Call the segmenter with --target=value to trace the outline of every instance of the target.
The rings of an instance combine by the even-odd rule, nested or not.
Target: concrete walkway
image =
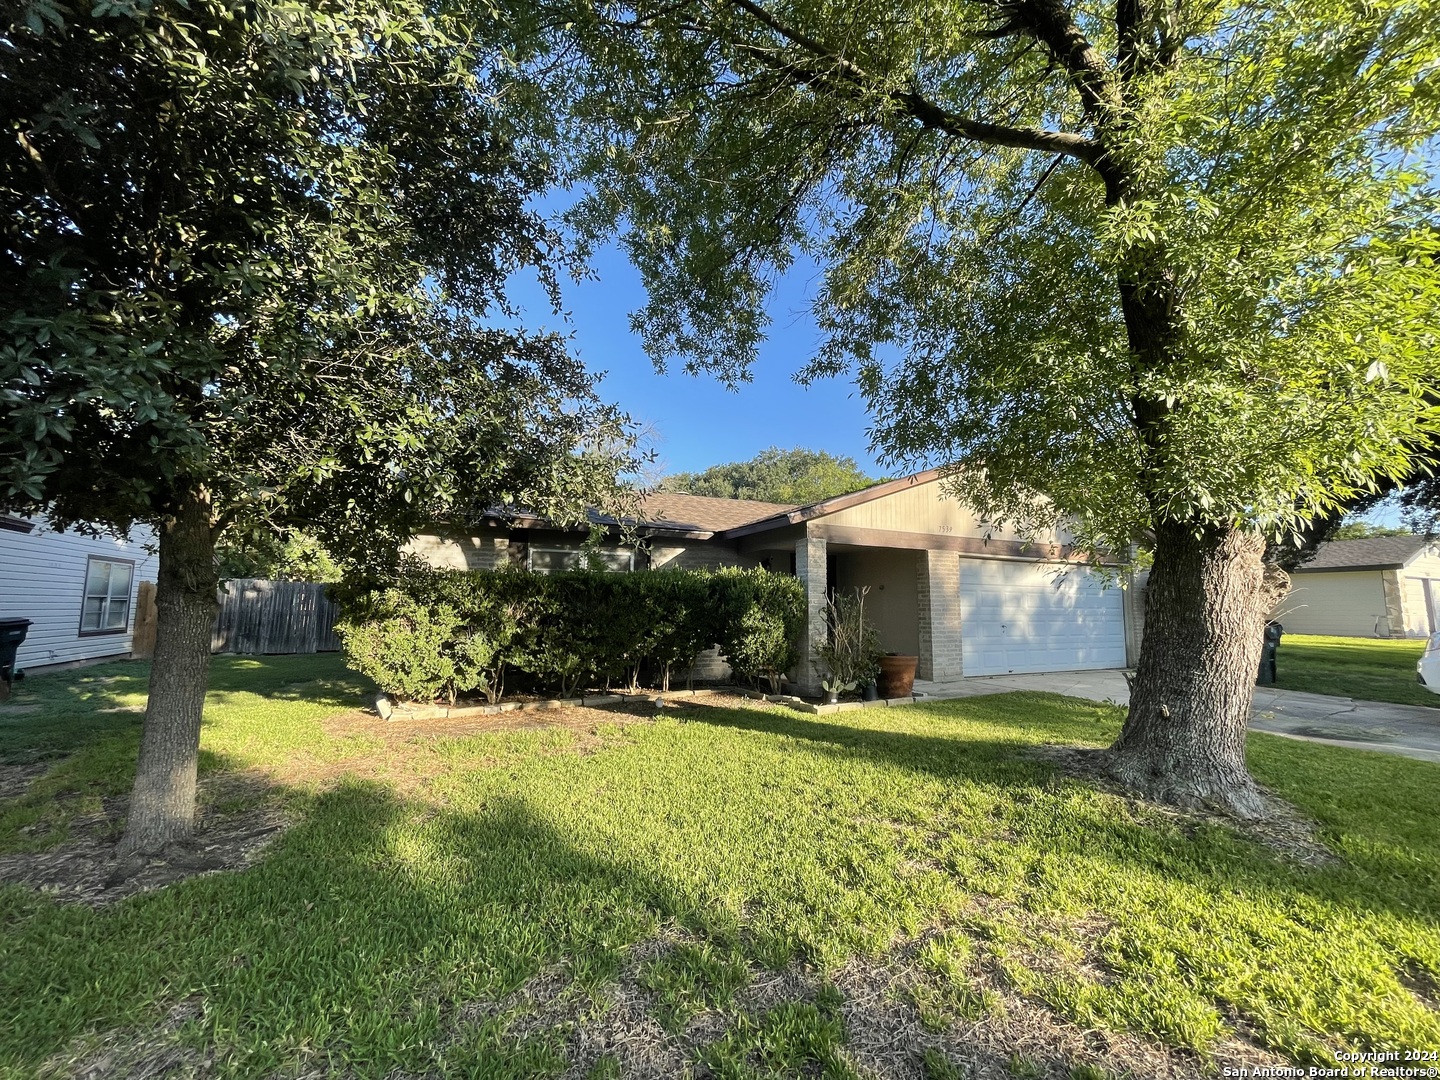
[[[1440,762],[1440,694],[1435,708],[1365,701],[1257,686],[1252,709],[1251,729],[1334,745],[1395,753],[1423,760]],[[1129,691],[1121,670],[1102,670],[967,678],[932,682],[917,679],[914,686],[917,700],[949,699],[1023,690],[1042,691],[1123,705],[1128,704]]]

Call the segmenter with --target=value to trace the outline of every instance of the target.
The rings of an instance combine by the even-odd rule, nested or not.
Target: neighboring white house
[[[1291,591],[1270,615],[1289,632],[1358,637],[1407,638],[1426,637],[1440,630],[1440,546],[1417,535],[1334,541],[1320,545],[1313,558],[1293,572]]]
[[[637,530],[645,540],[639,551],[622,547],[612,539],[603,562],[617,572],[674,567],[758,566],[801,578],[807,592],[807,639],[812,649],[825,635],[824,604],[827,592],[869,586],[866,607],[887,651],[916,655],[921,679],[950,679],[962,676],[1125,667],[1138,648],[1140,625],[1136,589],[1107,588],[1108,581],[1076,559],[1063,529],[1030,542],[1010,530],[987,525],[957,501],[942,496],[938,472],[929,471],[802,507],[659,492],[644,498]],[[511,564],[546,573],[578,564],[581,536],[524,514],[497,514],[474,531],[437,531],[415,538],[408,550],[441,569],[476,569]],[[701,657],[696,678],[723,677],[728,671],[714,651]],[[807,655],[795,680],[805,687],[818,686],[819,674]]]
[[[0,515],[0,619],[23,618],[32,621],[17,657],[17,668],[29,669],[86,660],[130,655],[139,582],[155,580],[157,563],[151,530],[138,528],[129,539],[87,536],[79,533],[54,531],[42,520]]]

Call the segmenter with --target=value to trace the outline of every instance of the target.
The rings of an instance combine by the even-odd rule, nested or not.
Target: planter
[[[838,691],[827,691],[826,693],[825,704],[832,705],[839,703],[839,696]]]
[[[872,702],[879,699],[879,695],[877,681],[874,677],[865,682],[863,693],[863,701]]]
[[[912,696],[914,679],[918,662],[918,656],[886,655],[880,658],[880,672],[877,680],[879,696],[886,699]]]

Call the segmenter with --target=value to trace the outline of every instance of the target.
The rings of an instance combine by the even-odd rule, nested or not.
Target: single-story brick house
[[[1070,555],[1070,535],[1062,531],[1028,542],[1008,529],[988,527],[957,501],[942,497],[939,471],[932,470],[803,507],[660,492],[644,498],[638,531],[643,539],[637,551],[609,543],[604,558],[616,571],[666,568],[760,567],[799,577],[806,585],[808,641],[823,640],[826,590],[870,586],[866,606],[888,652],[918,656],[918,677],[935,681],[976,675],[1127,667],[1139,648],[1139,613],[1133,590],[1106,586],[1101,577]],[[539,518],[499,514],[465,533],[440,529],[414,539],[407,550],[440,569],[492,568],[509,562],[547,573],[578,564],[582,535],[561,531]],[[815,689],[821,676],[807,654],[792,679],[805,689]],[[718,655],[702,657],[695,677],[719,677],[727,673]]]
[[[1440,546],[1416,535],[1333,541],[1319,545],[1314,556],[1292,573],[1292,589],[1271,615],[1289,632],[1359,637],[1405,638],[1426,637],[1440,630]]]

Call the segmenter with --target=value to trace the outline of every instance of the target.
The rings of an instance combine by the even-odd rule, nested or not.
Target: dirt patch
[[[1207,1065],[1194,1055],[1127,1034],[1080,1028],[1047,1006],[1018,996],[994,969],[980,963],[971,978],[975,990],[984,992],[989,1003],[982,1016],[955,1021],[937,1030],[911,1002],[910,990],[922,976],[913,958],[927,938],[923,936],[880,959],[852,959],[832,979],[845,998],[840,1012],[846,1024],[848,1050],[856,1065],[879,1076],[899,1080],[924,1080],[926,1051],[942,1055],[973,1080],[1014,1080],[1012,1065],[1020,1064],[1021,1074],[1049,1080],[1069,1080],[1076,1065],[1088,1065],[1136,1080],[1185,1080],[1229,1067],[1287,1064],[1286,1060],[1236,1037],[1212,1048],[1214,1056]]]
[[[864,1075],[889,1080],[927,1080],[926,1055],[942,1055],[972,1080],[1012,1080],[1017,1074],[1052,1080],[1069,1080],[1076,1065],[1090,1065],[1133,1080],[1186,1080],[1228,1067],[1282,1066],[1286,1060],[1254,1044],[1239,1032],[1214,1048],[1210,1061],[1128,1034],[1083,1029],[1042,1004],[1017,995],[994,966],[977,962],[971,982],[987,1003],[983,1015],[939,1025],[914,1005],[914,987],[927,979],[915,956],[933,934],[907,941],[882,958],[854,959],[830,975],[798,963],[777,971],[751,966],[750,981],[725,1008],[701,1011],[679,1032],[666,1031],[656,1018],[657,1004],[638,979],[644,966],[691,935],[673,928],[632,948],[617,981],[594,998],[578,993],[558,968],[542,972],[501,1002],[471,1008],[470,1017],[512,1014],[506,1034],[520,1039],[550,1032],[561,1037],[569,1061],[563,1080],[582,1080],[602,1057],[613,1059],[622,1077],[647,1080],[710,1075],[697,1064],[701,1051],[724,1036],[744,1015],[759,1016],[789,1002],[815,1002],[827,982],[841,993],[846,1056]]]
[[[1181,808],[1139,797],[1135,792],[1111,779],[1106,769],[1106,750],[1058,745],[1031,747],[1028,754],[1057,768],[1062,774],[1120,797],[1152,814],[1169,819],[1188,833],[1199,823],[1219,826],[1231,830],[1288,861],[1308,867],[1334,866],[1342,860],[1320,840],[1318,824],[1291,804],[1265,788],[1260,788],[1266,803],[1266,816],[1258,821],[1241,821],[1227,814],[1199,809]]]
[[[53,761],[38,761],[22,764],[12,764],[0,763],[0,801],[15,799],[24,795],[34,781],[45,774],[54,765]]]
[[[1433,1011],[1440,1011],[1440,978],[1412,961],[1403,965],[1396,970],[1397,978],[1423,1006]]]
[[[597,706],[570,705],[469,716],[382,720],[374,711],[359,710],[326,719],[323,723],[326,732],[334,736],[362,736],[382,739],[394,743],[407,743],[417,738],[457,736],[564,728],[584,731],[598,724],[644,722],[663,717],[685,720],[689,714],[701,709],[775,708],[767,703],[753,700],[733,691],[705,690],[692,694],[664,695],[657,691],[644,691],[641,698]]]
[[[0,882],[24,884],[62,902],[101,906],[202,874],[241,869],[254,863],[288,824],[263,779],[245,774],[223,774],[201,779],[195,836],[188,841],[170,844],[154,855],[117,856],[114,846],[121,833],[128,804],[128,797],[104,798],[101,813],[77,818],[70,823],[68,841],[46,851],[0,855]],[[238,803],[249,804],[238,810],[228,809]]]

